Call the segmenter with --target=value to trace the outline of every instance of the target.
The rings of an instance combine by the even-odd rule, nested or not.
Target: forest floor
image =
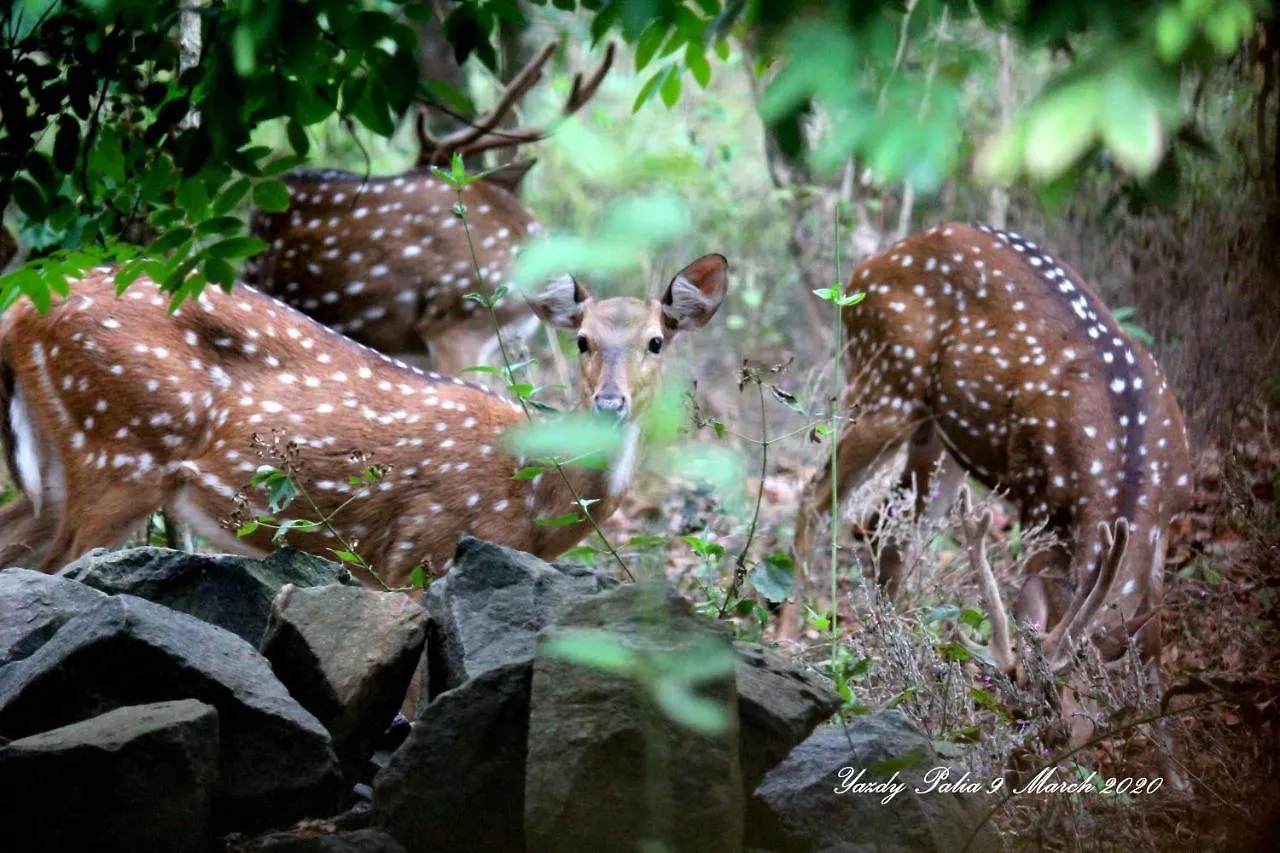
[[[1177,766],[1191,788],[1179,793],[1169,784],[1146,796],[1023,795],[1009,800],[992,818],[1010,849],[1077,850],[1249,850],[1280,849],[1280,667],[1280,438],[1277,413],[1261,405],[1225,420],[1193,452],[1196,475],[1194,508],[1174,524],[1165,569],[1162,669]],[[682,536],[701,536],[724,544],[728,565],[746,539],[742,522],[725,517],[720,496],[675,484],[641,486],[604,527],[613,542],[623,543],[634,536],[664,535],[666,576],[707,608],[729,580],[727,569],[714,576]],[[929,625],[927,615],[949,599],[962,606],[980,601],[977,581],[964,568],[957,543],[944,537],[934,553],[935,575],[906,616],[913,646],[925,663],[945,642]],[[808,470],[795,459],[777,453],[764,484],[753,553],[758,557],[789,546],[798,493]],[[1122,730],[1074,757],[1075,766],[1096,769],[1102,777],[1151,777],[1159,774],[1155,744],[1139,729],[1123,725],[1136,711],[1131,704],[1115,709],[1111,723]],[[851,647],[868,648],[862,633],[876,628],[856,593],[860,581],[846,572],[840,580],[840,642]],[[810,625],[797,640],[781,640],[779,650],[823,668],[830,644],[828,634]],[[900,702],[903,678],[866,679],[867,694],[859,702],[872,707]],[[857,529],[841,534],[840,564],[866,566],[873,557]],[[777,618],[738,617],[742,631],[768,642],[779,639]],[[1007,541],[1019,535],[1010,515],[997,516],[993,538]],[[963,664],[972,686],[990,682],[988,669],[975,660]],[[901,665],[891,654],[871,652],[870,666],[888,669]],[[977,729],[989,736],[990,710],[970,708]],[[1006,590],[1018,588],[1012,565],[997,566]],[[812,607],[824,613],[830,596],[811,591]],[[745,490],[754,498],[760,481],[753,477]],[[931,706],[907,701],[904,710]],[[930,689],[905,678],[911,689]],[[918,721],[932,728],[928,712]]]

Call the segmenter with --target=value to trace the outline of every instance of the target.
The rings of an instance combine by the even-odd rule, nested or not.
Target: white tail
[[[843,411],[849,419],[838,439],[838,486],[841,497],[911,436],[903,485],[915,485],[920,509],[938,484],[929,480],[945,448],[939,507],[949,507],[966,473],[990,487],[1003,489],[1020,505],[1023,526],[1045,523],[1066,544],[1034,559],[1014,610],[1015,619],[1032,623],[1048,635],[1056,663],[1073,640],[1091,635],[1109,659],[1121,655],[1132,635],[1147,656],[1159,656],[1164,559],[1169,521],[1190,503],[1190,449],[1178,406],[1151,354],[1130,338],[1086,283],[1070,269],[1021,236],[983,226],[949,223],[907,238],[856,268],[849,290],[866,292],[865,300],[844,310],[849,371]],[[814,525],[830,498],[829,466],[824,465],[803,491],[794,547],[802,565],[810,555]],[[891,548],[878,579],[895,593],[900,588],[902,561]]]
[[[277,433],[300,446],[300,483],[325,515],[354,497],[333,524],[358,542],[358,550],[390,586],[406,586],[413,566],[425,562],[437,572],[446,570],[461,531],[550,558],[571,546],[590,530],[585,521],[568,527],[538,526],[535,519],[573,510],[570,488],[553,472],[527,480],[512,479],[523,464],[505,450],[504,431],[525,421],[519,407],[470,382],[412,368],[351,341],[271,298],[241,285],[228,294],[211,288],[170,316],[169,297],[144,278],[117,299],[110,271],[93,271],[43,316],[24,301],[0,318],[0,400],[6,457],[23,495],[0,511],[0,557],[52,570],[92,548],[112,545],[158,507],[227,550],[262,552],[272,548],[267,529],[239,540],[224,526],[242,492],[256,514],[265,511],[262,496],[245,486],[262,461],[253,454],[254,437]],[[581,401],[627,420],[645,407],[673,335],[711,320],[725,292],[728,266],[720,255],[708,255],[676,275],[662,301],[621,298],[593,301],[579,283],[565,276],[530,301],[547,321],[579,332]],[[627,478],[568,468],[574,492],[591,500],[595,518],[611,514]],[[290,544],[322,555],[335,546],[331,532],[291,533]],[[350,483],[369,465],[386,466],[385,476],[370,485]]]
[[[468,292],[487,292],[506,281],[507,270],[523,239],[541,230],[538,221],[516,196],[533,159],[511,163],[466,186],[462,194],[471,241],[453,210],[458,200],[456,189],[430,172],[430,166],[447,166],[451,157],[544,138],[547,128],[496,129],[517,103],[537,82],[557,43],[551,42],[509,82],[492,111],[441,141],[426,131],[425,112],[417,119],[420,151],[416,168],[400,175],[373,178],[336,170],[294,172],[284,177],[292,199],[287,213],[254,212],[251,230],[269,244],[269,249],[246,264],[244,280],[353,339],[395,357],[430,355],[433,368],[449,374],[494,359],[496,345],[491,318],[465,297]],[[498,319],[507,336],[524,339],[537,327],[524,301],[508,297],[498,305]],[[577,74],[561,115],[574,114],[594,95],[612,63],[615,51],[610,43],[601,66],[589,80]]]

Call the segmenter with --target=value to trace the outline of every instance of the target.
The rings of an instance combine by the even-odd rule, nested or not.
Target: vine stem
[[[635,578],[630,569],[600,527],[559,461],[552,457],[551,463],[573,497],[575,504],[611,556],[616,562],[629,581],[635,582]],[[451,183],[454,187],[457,199],[457,203],[454,213],[460,218],[477,282],[485,282],[479,263],[469,225],[466,206],[462,198],[464,183],[440,169],[436,169],[438,175]],[[496,312],[494,294],[494,289],[490,286],[489,298],[485,300],[486,306],[497,341],[504,368],[504,375],[509,386],[514,383],[513,368]],[[533,415],[523,394],[515,394],[527,421],[533,423]]]
[[[840,410],[843,370],[843,306],[840,298],[843,294],[840,252],[840,212],[838,206],[833,220],[836,286],[839,290],[837,298],[833,300],[836,307],[834,328],[836,356],[832,371],[831,438],[830,468],[831,474],[831,516],[832,522],[830,552],[831,586],[831,609],[829,625],[831,640],[831,670],[834,677],[838,656],[838,536],[839,526],[838,455]]]
[[[733,579],[719,610],[718,618],[723,619],[731,602],[739,593],[747,572],[746,559],[756,534],[763,494],[768,462],[768,448],[772,442],[768,439],[765,399],[762,384],[757,376],[755,382],[758,392],[761,428],[761,469],[756,499],[752,519],[749,526],[745,543],[736,558]]]

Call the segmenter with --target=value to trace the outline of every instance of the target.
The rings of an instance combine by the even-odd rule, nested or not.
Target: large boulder
[[[744,792],[749,797],[768,772],[840,707],[841,700],[824,679],[814,673],[800,669],[777,654],[753,644],[735,643],[735,649],[739,655],[736,674],[739,699],[738,711],[741,729],[741,761]]]
[[[422,653],[426,634],[427,613],[405,594],[334,585],[301,589],[287,584],[276,599],[262,649],[275,672],[294,698],[321,721],[332,736],[335,750],[349,779],[359,779],[382,735],[399,709]]]
[[[102,593],[78,583],[39,572],[18,568],[0,570],[0,667],[30,655],[51,638],[64,623],[99,605],[107,597]]]
[[[212,794],[218,777],[219,730],[217,713],[210,705],[190,700],[122,707],[93,718],[17,740],[0,749],[0,821],[5,827],[5,849],[11,853],[81,850],[135,852],[140,851],[200,851],[207,847]]]
[[[99,715],[120,707],[176,699],[196,699],[215,707],[219,713],[221,778],[216,792],[215,823],[220,828],[259,829],[315,814],[332,813],[343,788],[329,736],[321,724],[290,696],[259,652],[239,637],[193,617],[129,595],[117,595],[63,625],[51,639],[29,657],[0,669],[0,738],[23,738]]]
[[[488,669],[516,661],[532,659],[536,635],[567,602],[617,586],[617,580],[579,568],[552,566],[529,554],[465,535],[459,541],[452,567],[445,577],[432,583],[427,591],[426,605],[432,621],[430,625],[422,705]]]
[[[533,661],[523,661],[488,669],[466,683],[444,693],[420,711],[408,737],[374,779],[374,805],[385,826],[408,850],[446,853],[485,850],[524,851],[523,824],[525,759],[529,728],[529,700]]]
[[[261,559],[232,555],[195,554],[153,546],[113,551],[97,548],[68,565],[58,574],[112,595],[123,593],[143,598],[227,629],[253,645],[259,646],[269,619],[273,600],[283,586],[314,587],[340,583],[355,584],[349,573],[338,564],[304,552],[283,548]]]
[[[928,737],[915,728],[901,711],[895,709],[862,716],[849,725],[820,728],[764,777],[748,806],[746,835],[754,846],[780,853],[818,853],[822,851],[875,851],[879,853],[939,853],[963,849],[990,804],[983,794],[932,791],[916,794],[931,786],[926,774],[945,768],[952,783],[963,775],[937,756]],[[968,849],[987,850],[996,846],[989,835],[980,835]]]
[[[740,851],[744,802],[739,757],[739,733],[731,638],[726,627],[695,615],[690,604],[666,584],[626,586],[570,602],[540,636],[533,669],[525,790],[525,840],[528,853],[591,851],[634,851],[639,840],[661,841],[677,851]],[[583,643],[583,630],[606,633],[608,644],[620,644],[641,666],[645,676],[580,665],[549,652],[552,644]],[[679,697],[686,707],[696,700],[678,691],[681,676],[700,669],[696,694],[700,714],[715,708],[727,725],[716,734],[703,733],[674,720],[669,710]],[[722,668],[710,665],[717,657],[726,662]],[[664,668],[674,660],[682,661],[674,670]]]

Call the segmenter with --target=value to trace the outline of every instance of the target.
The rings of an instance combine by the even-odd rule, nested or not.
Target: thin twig
[[[768,461],[768,448],[772,442],[768,438],[765,400],[762,383],[759,376],[754,377],[758,393],[761,428],[761,467],[757,495],[752,518],[747,533],[746,541],[736,558],[733,579],[719,610],[718,618],[724,618],[731,601],[737,598],[747,571],[746,561],[756,533],[763,497]]]
[[[608,552],[621,568],[627,579],[634,582],[634,576],[623,559],[605,535],[559,461],[552,457],[551,463],[572,495],[576,505]],[[477,282],[485,281],[476,253],[467,215],[467,209],[462,199],[463,185],[457,181],[454,185],[457,198],[457,214],[461,220]],[[508,385],[514,382],[512,365],[497,315],[491,288],[486,306],[498,343]],[[534,419],[524,395],[516,394],[517,400],[527,420],[532,423]]]

